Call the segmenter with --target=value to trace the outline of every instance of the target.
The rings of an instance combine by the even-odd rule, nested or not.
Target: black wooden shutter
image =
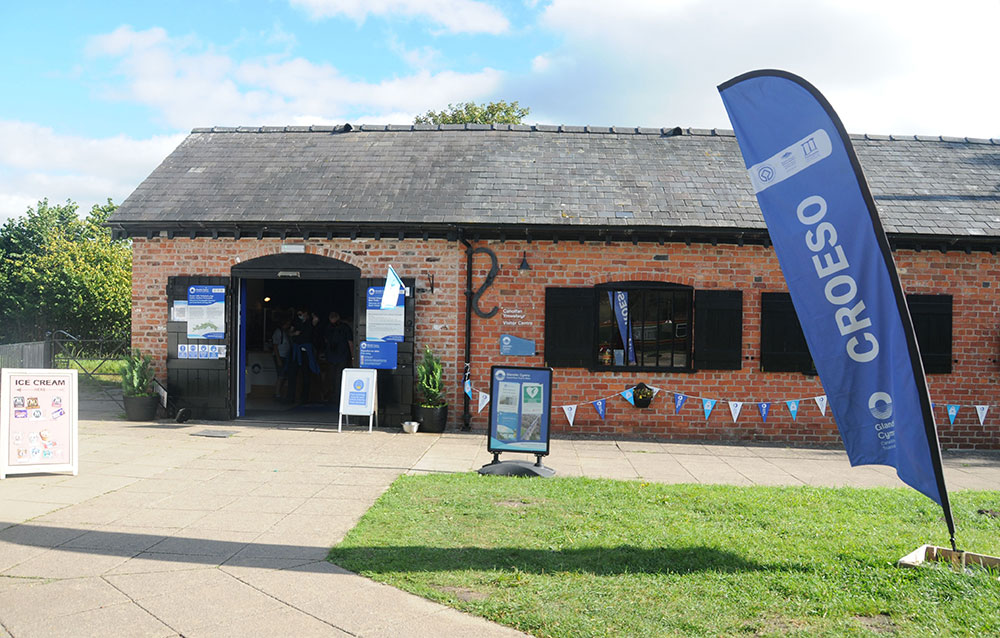
[[[545,288],[545,329],[544,354],[546,365],[553,367],[591,367],[594,362],[594,325],[596,314],[596,295],[593,288]]]
[[[695,348],[694,353],[695,369],[704,370],[736,370],[741,368],[742,362],[742,290],[697,290],[695,296],[695,307],[694,328]]]
[[[930,373],[952,373],[952,295],[907,295],[907,300],[915,333],[925,372]]]
[[[761,344],[760,367],[763,372],[800,372],[808,374],[815,374],[815,368],[799,321],[789,294],[784,292],[761,293]]]

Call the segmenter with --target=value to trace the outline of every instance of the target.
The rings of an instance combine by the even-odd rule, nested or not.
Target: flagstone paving
[[[515,636],[523,634],[368,580],[324,561],[328,548],[339,541],[397,476],[407,473],[472,471],[492,460],[483,434],[409,434],[353,428],[338,434],[334,428],[211,424],[235,433],[228,439],[190,436],[206,425],[136,424],[107,419],[80,421],[80,475],[21,475],[0,481],[0,636],[218,636],[260,634],[307,636]],[[752,446],[556,439],[545,462],[561,476],[598,476],[633,480],[761,485],[901,486],[891,467],[850,467],[843,451]],[[1000,489],[1000,455],[989,453],[946,453],[944,465],[950,489]]]

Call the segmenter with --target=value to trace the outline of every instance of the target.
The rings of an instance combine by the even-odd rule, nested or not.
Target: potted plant
[[[122,371],[122,386],[126,419],[133,421],[149,421],[154,419],[158,402],[158,397],[151,388],[154,376],[151,363],[151,356],[142,354],[139,349],[132,349],[125,359],[125,364]]]
[[[426,347],[421,361],[416,369],[418,386],[423,399],[414,407],[414,419],[420,423],[419,430],[426,432],[443,432],[447,421],[447,402],[442,377],[442,365],[439,357],[434,354],[429,347]]]
[[[649,406],[654,393],[653,389],[641,382],[633,387],[633,397],[634,405],[638,408],[645,408]]]

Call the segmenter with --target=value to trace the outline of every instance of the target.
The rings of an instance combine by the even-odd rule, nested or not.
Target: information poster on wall
[[[395,307],[383,309],[380,307],[384,286],[368,287],[366,298],[366,338],[370,341],[403,342],[404,335],[405,290],[401,290]]]
[[[397,343],[391,342],[363,341],[359,347],[359,367],[363,368],[384,369],[397,369]]]
[[[549,435],[552,368],[503,367],[494,365],[491,369],[491,392],[490,425],[488,447],[489,452],[521,452],[543,455],[549,454]]]
[[[69,472],[78,474],[78,415],[77,370],[21,369],[3,369],[1,378],[0,407],[0,479],[12,474],[47,472]]]
[[[192,339],[225,339],[225,296],[226,290],[225,286],[203,285],[193,285],[188,287],[187,310],[187,338]]]

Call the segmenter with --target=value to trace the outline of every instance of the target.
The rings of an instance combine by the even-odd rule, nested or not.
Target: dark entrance
[[[238,356],[232,358],[232,376],[236,379],[233,406],[234,416],[263,421],[331,423],[336,421],[336,368],[327,361],[324,336],[331,311],[336,311],[355,333],[355,303],[359,270],[347,263],[321,256],[301,253],[283,253],[251,260],[233,267],[232,288],[237,291],[237,300],[232,311],[237,329]],[[274,356],[276,339],[281,353],[282,326],[303,311],[308,313],[313,334],[311,358],[305,354],[291,361]],[[294,344],[288,344],[289,351],[295,352]]]

